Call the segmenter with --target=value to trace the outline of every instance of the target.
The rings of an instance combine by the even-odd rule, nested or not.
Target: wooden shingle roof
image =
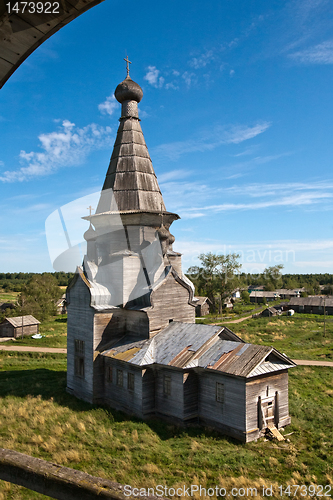
[[[22,320],[22,316],[16,317],[11,317],[5,318],[4,322],[5,321],[6,321],[13,325],[15,328],[20,327],[25,326],[29,326],[39,324],[41,323],[35,318],[31,315],[25,315],[27,316],[23,316],[23,322]]]

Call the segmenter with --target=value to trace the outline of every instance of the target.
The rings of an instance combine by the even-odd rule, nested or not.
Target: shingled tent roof
[[[163,199],[145,141],[138,116],[137,104],[141,99],[143,94],[141,87],[128,76],[125,80],[118,85],[115,92],[116,99],[122,103],[130,103],[126,106],[123,105],[121,118],[109,166],[103,187],[101,199],[95,214],[115,211],[124,212],[147,212],[160,213],[166,211]],[[110,190],[112,196],[102,196],[106,190]]]

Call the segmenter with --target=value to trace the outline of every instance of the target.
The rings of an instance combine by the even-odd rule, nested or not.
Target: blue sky
[[[144,94],[140,107],[141,124],[167,208],[181,216],[170,228],[176,239],[174,249],[183,252],[183,269],[198,262],[197,257],[202,252],[237,252],[241,254],[244,272],[258,272],[268,265],[283,264],[285,273],[333,272],[333,232],[332,209],[333,187],[333,91],[333,11],[329,0],[300,0],[290,1],[232,0],[147,2],[120,2],[105,0],[55,34],[27,59],[0,91],[0,181],[1,197],[0,272],[52,271],[45,233],[45,219],[60,207],[99,190],[104,180],[118,124],[120,106],[113,98],[114,88],[126,75],[124,58],[127,52],[131,61],[131,77],[142,87]],[[89,215],[85,197],[82,216]]]

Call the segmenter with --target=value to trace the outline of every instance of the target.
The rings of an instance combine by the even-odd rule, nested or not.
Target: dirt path
[[[219,323],[210,323],[213,325],[219,325],[223,326],[225,324],[239,323],[248,319],[252,318],[252,315],[251,315],[249,316],[248,316],[234,320],[228,321],[223,321]]]
[[[64,348],[54,348],[26,346],[10,346],[0,345],[0,350],[8,351],[31,352],[52,353],[62,353],[66,354],[68,349]]]
[[[293,360],[297,365],[310,366],[320,366],[333,367],[333,362],[328,361],[324,361],[306,360]]]

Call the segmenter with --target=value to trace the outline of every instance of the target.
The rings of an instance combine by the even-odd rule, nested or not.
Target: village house
[[[288,404],[288,369],[296,366],[289,358],[272,347],[248,344],[226,327],[195,324],[194,286],[182,271],[181,255],[173,249],[174,237],[170,231],[170,225],[180,217],[166,209],[139,122],[138,105],[143,95],[141,87],[131,79],[128,71],[126,79],[117,86],[114,97],[122,104],[120,123],[109,166],[96,212],[84,218],[91,223],[84,236],[87,241],[87,253],[66,293],[68,315],[67,356],[67,392],[91,403],[101,403],[144,419],[155,416],[183,425],[193,423],[206,425],[246,442],[259,438],[269,426],[279,428],[290,423]]]
[[[333,315],[333,298],[328,298],[324,296],[311,296],[307,297],[292,298],[288,303],[288,308],[293,310],[298,313],[317,314],[323,315],[325,310],[325,314],[329,315]]]
[[[301,296],[301,289],[294,289],[296,290],[290,289],[276,289],[275,291],[280,297],[280,298],[289,300],[292,298]]]
[[[14,317],[5,318],[0,324],[0,337],[12,337],[14,338],[36,334],[39,332],[39,325],[40,323],[37,319],[30,315]]]
[[[277,292],[273,291],[260,291],[254,290],[256,291],[251,291],[250,296],[250,302],[253,303],[258,303],[258,304],[276,300],[280,298],[279,294]]]
[[[195,306],[195,313],[197,317],[199,317],[207,315],[210,313],[210,307],[212,304],[209,298],[207,297],[195,297],[194,300],[196,305]]]

